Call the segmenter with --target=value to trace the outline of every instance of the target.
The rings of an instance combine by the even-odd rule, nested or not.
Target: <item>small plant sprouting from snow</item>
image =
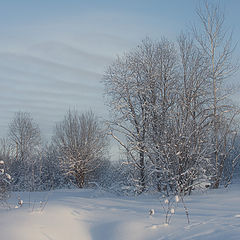
[[[149,211],[149,215],[152,216],[155,214],[155,210],[154,209],[150,209]]]
[[[41,199],[43,200],[38,200],[30,201],[30,199],[29,197],[29,201],[24,201],[20,196],[19,194],[17,200],[17,205],[13,208],[17,209],[20,208],[24,206],[28,206],[29,210],[32,212],[39,212],[39,213],[43,212],[48,202],[49,197],[49,193],[46,194],[48,195],[46,195]]]
[[[180,199],[181,201],[187,218],[188,224],[190,223],[188,210],[183,199],[183,197],[178,195],[174,196],[170,196],[162,195],[161,199],[160,197],[160,202],[163,209],[165,215],[165,219],[164,224],[169,225],[172,217],[176,212],[176,210],[179,205]]]
[[[18,202],[16,206],[15,207],[16,209],[22,207],[24,202],[20,197],[19,195],[18,198]]]

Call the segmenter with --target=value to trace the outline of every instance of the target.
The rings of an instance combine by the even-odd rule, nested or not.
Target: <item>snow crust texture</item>
[[[235,186],[228,190],[222,190],[210,191],[204,194],[191,196],[186,199],[186,203],[189,209],[191,223],[187,225],[187,220],[183,209],[180,204],[175,213],[169,225],[164,224],[164,214],[157,196],[125,197],[118,198],[107,193],[94,190],[61,190],[51,192],[48,198],[48,202],[43,211],[38,207],[38,203],[45,198],[47,193],[26,193],[20,194],[23,200],[23,207],[7,209],[2,207],[0,211],[1,216],[0,223],[1,240],[113,240],[163,240],[167,239],[202,240],[219,240],[223,239],[234,240],[240,240],[240,186]],[[12,207],[17,198],[18,194],[13,194],[10,203]],[[149,215],[150,209],[154,209],[154,214]]]

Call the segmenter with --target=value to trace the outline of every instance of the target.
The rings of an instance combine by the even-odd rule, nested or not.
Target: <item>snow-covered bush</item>
[[[60,164],[59,166],[59,161],[57,155],[58,155],[54,146],[50,144],[51,145],[46,145],[42,154],[42,161],[41,166],[42,164],[41,171],[41,176],[40,174],[41,183],[38,190],[42,190],[46,191],[59,188],[63,188],[68,187],[69,181],[66,177],[63,170],[62,170]]]
[[[0,160],[0,201],[4,201],[5,200],[9,197],[9,193],[11,180],[11,176],[7,173],[5,171],[5,165],[3,160]]]

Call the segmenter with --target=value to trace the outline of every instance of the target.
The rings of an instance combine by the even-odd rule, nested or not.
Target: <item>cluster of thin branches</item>
[[[159,41],[154,41],[149,38],[145,39],[132,51],[116,59],[105,73],[104,80],[107,101],[112,113],[112,120],[108,122],[111,136],[118,142],[126,153],[126,164],[133,169],[132,173],[133,181],[137,181],[138,191],[142,192],[148,188],[151,183],[159,190],[167,194],[191,193],[194,188],[205,186],[219,187],[221,181],[229,182],[231,174],[227,176],[223,174],[230,160],[233,169],[238,159],[238,155],[233,158],[229,157],[233,151],[237,132],[235,121],[239,111],[230,101],[231,91],[224,88],[225,82],[238,69],[233,60],[233,48],[231,44],[231,37],[224,30],[224,17],[219,6],[211,5],[206,2],[203,8],[196,10],[200,20],[200,28],[193,27],[192,33],[182,33],[178,38],[177,45],[163,38]]]

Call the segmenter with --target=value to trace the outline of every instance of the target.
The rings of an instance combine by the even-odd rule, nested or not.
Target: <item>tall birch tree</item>
[[[226,81],[235,73],[238,68],[238,66],[233,60],[234,47],[232,43],[232,34],[227,31],[225,27],[225,16],[218,4],[213,4],[207,1],[205,1],[202,7],[197,9],[197,14],[200,20],[200,29],[196,28],[193,29],[196,41],[203,54],[208,58],[209,70],[208,77],[211,83],[212,98],[211,99],[210,106],[212,110],[212,141],[215,170],[215,175],[213,185],[216,189],[219,186],[224,167],[224,163],[227,158],[230,149],[228,143],[235,140],[235,133],[232,128],[234,119],[238,113],[232,104],[229,104],[229,91],[224,90],[224,84],[226,87]]]

